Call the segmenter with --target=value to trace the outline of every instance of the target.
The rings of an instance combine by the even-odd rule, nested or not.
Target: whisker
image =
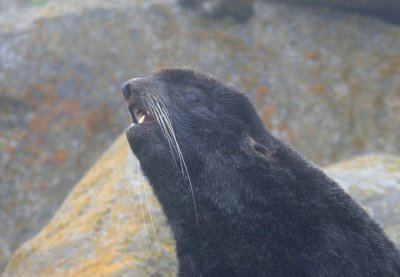
[[[161,107],[160,104],[159,105],[157,100],[155,103],[156,110],[157,110],[160,117],[161,122],[162,121],[166,128],[168,136],[171,140],[173,143],[174,148],[178,155],[179,147],[179,146],[175,137],[174,131],[166,113]]]
[[[165,134],[170,146],[172,154],[173,154],[175,163],[176,165],[176,158],[174,152],[176,152],[177,154],[178,150],[177,147],[171,135],[168,127],[166,122],[164,114],[163,115],[162,111],[158,111],[160,121],[161,121],[163,128],[164,130],[165,128]]]
[[[168,138],[178,156],[179,159],[182,176],[185,177],[184,167],[182,161],[183,156],[182,155],[179,146],[175,137],[175,134],[171,124],[166,113],[156,101],[156,110],[158,110],[160,118],[163,124],[163,127],[165,127]]]
[[[161,247],[159,242],[158,237],[156,232],[155,227],[152,216],[152,213],[150,208],[148,196],[146,187],[144,184],[143,188],[144,187],[145,196],[148,210],[150,217],[151,224],[153,231],[158,247]]]
[[[198,215],[197,208],[192,184],[188,171],[187,166],[182,154],[180,147],[176,138],[175,133],[172,126],[168,111],[165,106],[161,101],[157,101],[156,103],[159,107],[160,109],[164,111],[165,119],[166,120],[168,129],[173,138],[177,148],[178,156],[181,162],[181,166],[182,172],[183,174],[183,170],[185,171],[187,179],[189,183],[190,189],[192,196],[193,203],[196,217],[196,222],[198,227],[199,225]],[[184,173],[183,176],[185,177]],[[162,106],[159,105],[161,104]]]
[[[173,148],[175,149],[176,148],[174,144],[173,143],[172,139],[167,129],[165,121],[161,112],[161,111],[158,110],[156,106],[154,106],[154,111],[158,120],[161,125],[164,135],[168,142],[171,149],[172,155],[174,156],[174,160],[176,160],[175,155],[173,149]]]
[[[144,224],[146,236],[147,237],[149,241],[151,241],[150,238],[147,225],[145,218],[144,206],[143,205],[142,191],[143,181],[140,175],[139,164],[138,160],[137,162],[136,160],[137,166],[137,179],[139,183],[140,197],[140,203],[142,215],[142,219]]]
[[[148,99],[147,103],[151,111],[156,117],[156,118],[160,125],[164,136],[168,143],[171,151],[171,153],[175,162],[176,167],[177,166],[176,161],[176,159],[173,148],[175,148],[172,139],[167,131],[167,128],[160,111],[158,109],[152,100],[148,98],[147,101]]]
[[[198,214],[197,209],[194,193],[193,187],[188,171],[186,163],[176,137],[169,115],[168,111],[162,101],[158,100],[155,96],[149,94],[147,98],[146,96],[146,101],[151,111],[155,116],[161,127],[163,134],[167,141],[171,150],[171,152],[174,158],[175,164],[177,166],[175,157],[174,150],[178,156],[180,164],[181,172],[183,177],[188,180],[193,202],[195,213],[197,226],[199,226]]]

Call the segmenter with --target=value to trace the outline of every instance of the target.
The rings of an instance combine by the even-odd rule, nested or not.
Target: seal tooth
[[[138,122],[139,124],[144,122],[145,118],[145,115],[142,115],[139,120]]]

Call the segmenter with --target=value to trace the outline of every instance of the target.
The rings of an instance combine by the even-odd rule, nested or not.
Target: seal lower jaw
[[[155,129],[158,125],[156,121],[144,121],[145,117],[146,116],[142,116],[139,121],[138,123],[132,122],[130,126],[128,126],[125,132],[129,143],[134,143],[136,144],[137,142],[142,140],[146,141],[146,135],[148,139],[150,136],[154,136],[155,130]],[[149,141],[150,143],[150,138]],[[149,147],[151,146],[150,144]]]
[[[150,122],[138,123],[133,123],[126,129],[125,133],[131,149],[140,162],[141,163],[153,163],[155,158],[157,160],[157,154],[160,149],[165,147],[164,144],[162,134],[160,127],[156,121],[148,121]]]
[[[151,147],[151,144],[153,140],[153,137],[156,136],[156,128],[158,127],[158,123],[155,121],[151,121],[147,122],[139,123],[134,123],[134,122],[129,126],[127,128],[125,132],[129,143],[134,144],[138,143],[142,140],[148,142],[148,147]]]

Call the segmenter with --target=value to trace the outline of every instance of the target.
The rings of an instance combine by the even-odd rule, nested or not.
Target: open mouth
[[[148,110],[138,105],[130,105],[129,107],[129,111],[131,115],[132,121],[135,124],[141,124],[155,121],[155,118],[153,114]]]

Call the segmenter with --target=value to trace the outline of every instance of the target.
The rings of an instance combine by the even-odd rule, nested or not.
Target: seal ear
[[[256,141],[256,140],[249,136],[247,136],[247,140],[248,144],[253,152],[254,152],[258,155],[262,156],[264,158],[269,160],[273,158],[272,157],[273,153],[266,147],[262,144]]]

